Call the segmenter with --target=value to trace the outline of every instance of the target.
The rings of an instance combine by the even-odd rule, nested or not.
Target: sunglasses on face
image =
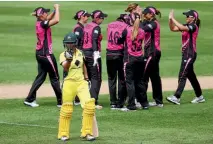
[[[188,18],[193,18],[193,16],[185,16]]]

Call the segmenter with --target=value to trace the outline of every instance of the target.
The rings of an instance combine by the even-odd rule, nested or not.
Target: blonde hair
[[[133,30],[131,34],[131,39],[132,41],[136,39],[137,36],[139,31],[140,19],[138,16],[135,20],[134,24],[133,25]]]
[[[130,12],[130,13],[139,5],[136,3],[130,3],[125,11],[126,12]]]

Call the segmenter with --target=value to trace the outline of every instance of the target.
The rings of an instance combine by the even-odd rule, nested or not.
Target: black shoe
[[[137,107],[135,106],[130,106],[132,107],[126,107],[130,110],[137,110]]]
[[[119,104],[116,106],[118,110],[119,109],[120,109],[124,107],[123,105]]]

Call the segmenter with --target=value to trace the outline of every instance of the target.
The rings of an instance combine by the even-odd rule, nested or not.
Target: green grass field
[[[100,96],[101,101],[105,109],[96,111],[98,123],[99,124],[100,136],[93,144],[213,144],[213,139],[212,135],[213,131],[213,110],[213,98],[212,96],[213,90],[206,90],[204,92],[207,102],[202,104],[191,104],[190,102],[194,95],[192,91],[184,92],[183,98],[180,106],[175,105],[165,102],[165,108],[151,108],[147,111],[141,110],[134,112],[123,112],[110,110],[109,105],[109,96]],[[34,108],[27,107],[23,105],[23,101],[19,99],[13,100],[0,100],[0,144],[7,144],[61,144],[63,143],[57,140],[57,134],[59,110],[56,106],[54,98],[46,98],[38,100],[40,107]],[[90,142],[84,142],[79,138],[80,134],[81,120],[81,109],[79,105],[74,110],[71,128],[71,135],[72,139],[67,143],[74,144],[85,144]],[[1,124],[3,122],[19,124],[40,125],[38,126],[21,126],[5,124]],[[172,94],[168,92],[163,94],[165,95]]]
[[[195,94],[191,91],[184,91],[180,106],[175,105],[165,102],[165,108],[151,108],[147,111],[139,110],[135,112],[130,112],[112,111],[109,107],[109,95],[100,96],[100,101],[104,108],[103,110],[97,110],[96,113],[99,126],[100,136],[93,144],[213,144],[213,139],[212,135],[213,131],[213,96],[212,98],[213,90],[206,90],[202,92],[206,99],[206,103],[200,104],[191,104],[190,102]],[[37,64],[35,58],[35,46],[36,42],[35,31],[35,18],[29,15],[36,7],[41,6],[52,8],[55,2],[0,2],[0,21],[1,25],[0,30],[0,84],[9,83],[31,83],[34,79],[37,73]],[[168,22],[168,17],[169,11],[173,8],[175,11],[175,17],[184,24],[185,18],[181,13],[189,9],[194,9],[198,11],[202,22],[197,44],[198,50],[198,55],[195,67],[196,73],[201,76],[206,75],[213,75],[212,63],[213,59],[212,43],[213,37],[212,33],[213,15],[212,10],[213,2],[140,2],[139,4],[143,7],[150,5],[156,6],[162,13],[162,18],[160,19],[161,27],[161,43],[162,55],[160,67],[162,77],[177,77],[179,69],[181,57],[180,47],[181,47],[181,33],[173,33],[169,31]],[[59,110],[56,106],[56,102],[55,98],[38,98],[39,108],[30,108],[23,105],[23,99],[0,99],[0,144],[63,144],[57,138]],[[103,75],[103,79],[107,79],[105,60],[106,38],[106,27],[108,23],[114,21],[119,14],[123,13],[129,2],[59,2],[61,10],[61,19],[60,23],[52,28],[53,42],[53,47],[55,55],[58,61],[59,54],[63,51],[62,41],[65,34],[71,31],[76,22],[72,18],[76,11],[80,9],[85,9],[91,12],[96,9],[100,9],[107,13],[109,16],[101,26],[104,38],[102,43]],[[81,109],[78,105],[74,110],[71,129],[71,140],[67,143],[74,144],[86,144],[91,142],[85,142],[80,140],[81,114]],[[171,92],[164,92],[164,97],[173,93]],[[62,68],[59,66],[60,75],[62,76]],[[149,96],[151,100],[151,94]]]
[[[41,6],[52,8],[55,2],[0,2],[0,21],[1,25],[0,30],[0,47],[1,51],[0,54],[0,83],[9,83],[32,82],[37,74],[37,66],[35,58],[35,45],[36,41],[35,32],[35,18],[29,15],[36,7]],[[213,2],[141,2],[139,4],[143,7],[150,5],[156,6],[162,13],[162,19],[160,20],[161,26],[161,46],[162,50],[161,67],[161,75],[164,77],[173,76],[177,77],[180,64],[181,54],[180,50],[181,44],[181,35],[178,33],[173,33],[169,31],[168,24],[168,16],[169,12],[173,7],[175,10],[175,15],[178,20],[184,23],[185,19],[181,12],[191,9],[195,9],[199,12],[202,25],[199,34],[197,48],[198,46],[198,57],[195,65],[195,69],[198,75],[209,75],[213,74],[212,64],[213,58],[212,44],[213,34],[212,24],[213,22],[213,14],[212,12]],[[76,11],[80,9],[85,9],[91,12],[96,9],[101,9],[109,15],[109,16],[101,26],[104,38],[102,43],[103,73],[103,79],[107,79],[106,72],[105,58],[106,38],[106,27],[108,23],[114,21],[119,14],[124,12],[124,10],[129,2],[58,2],[61,6],[61,22],[53,28],[53,44],[55,55],[58,60],[59,53],[63,51],[62,41],[65,34],[72,30],[73,27],[76,22],[72,18]],[[62,72],[60,65],[60,72]]]

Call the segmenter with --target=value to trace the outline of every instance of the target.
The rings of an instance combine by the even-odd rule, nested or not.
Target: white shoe
[[[125,112],[129,111],[129,109],[125,107],[123,108],[120,109],[120,110]]]
[[[149,102],[149,105],[150,107],[157,106],[156,102]]]
[[[200,97],[196,97],[190,102],[195,104],[196,103],[200,103],[205,102],[205,100],[203,96],[201,95]]]
[[[162,104],[158,104],[155,106],[162,108],[163,108],[164,105]]]
[[[60,140],[65,141],[69,140],[69,138],[65,136],[64,136],[60,138]]]
[[[101,105],[96,105],[95,108],[99,110],[103,108]]]
[[[111,110],[117,110],[117,106],[115,105],[111,105],[110,108],[111,106]]]
[[[180,105],[180,99],[179,99],[175,96],[170,96],[166,98],[169,102],[179,105]]]
[[[75,106],[80,105],[80,102],[75,102],[74,100],[74,105],[77,105]]]
[[[140,103],[138,102],[137,101],[136,106],[137,108],[141,109],[142,107]]]
[[[83,137],[88,141],[92,141],[96,139],[94,136],[90,135],[86,135],[86,137]]]
[[[120,109],[120,110],[124,112],[132,111],[136,111],[137,110],[132,110],[125,107]]]
[[[61,108],[63,106],[61,105],[57,105],[58,108]]]
[[[152,107],[156,106],[162,108],[163,106],[163,104],[158,104],[155,102],[149,102],[149,106]]]
[[[37,101],[30,102],[24,101],[24,104],[32,107],[38,107],[40,105],[35,102]]]

